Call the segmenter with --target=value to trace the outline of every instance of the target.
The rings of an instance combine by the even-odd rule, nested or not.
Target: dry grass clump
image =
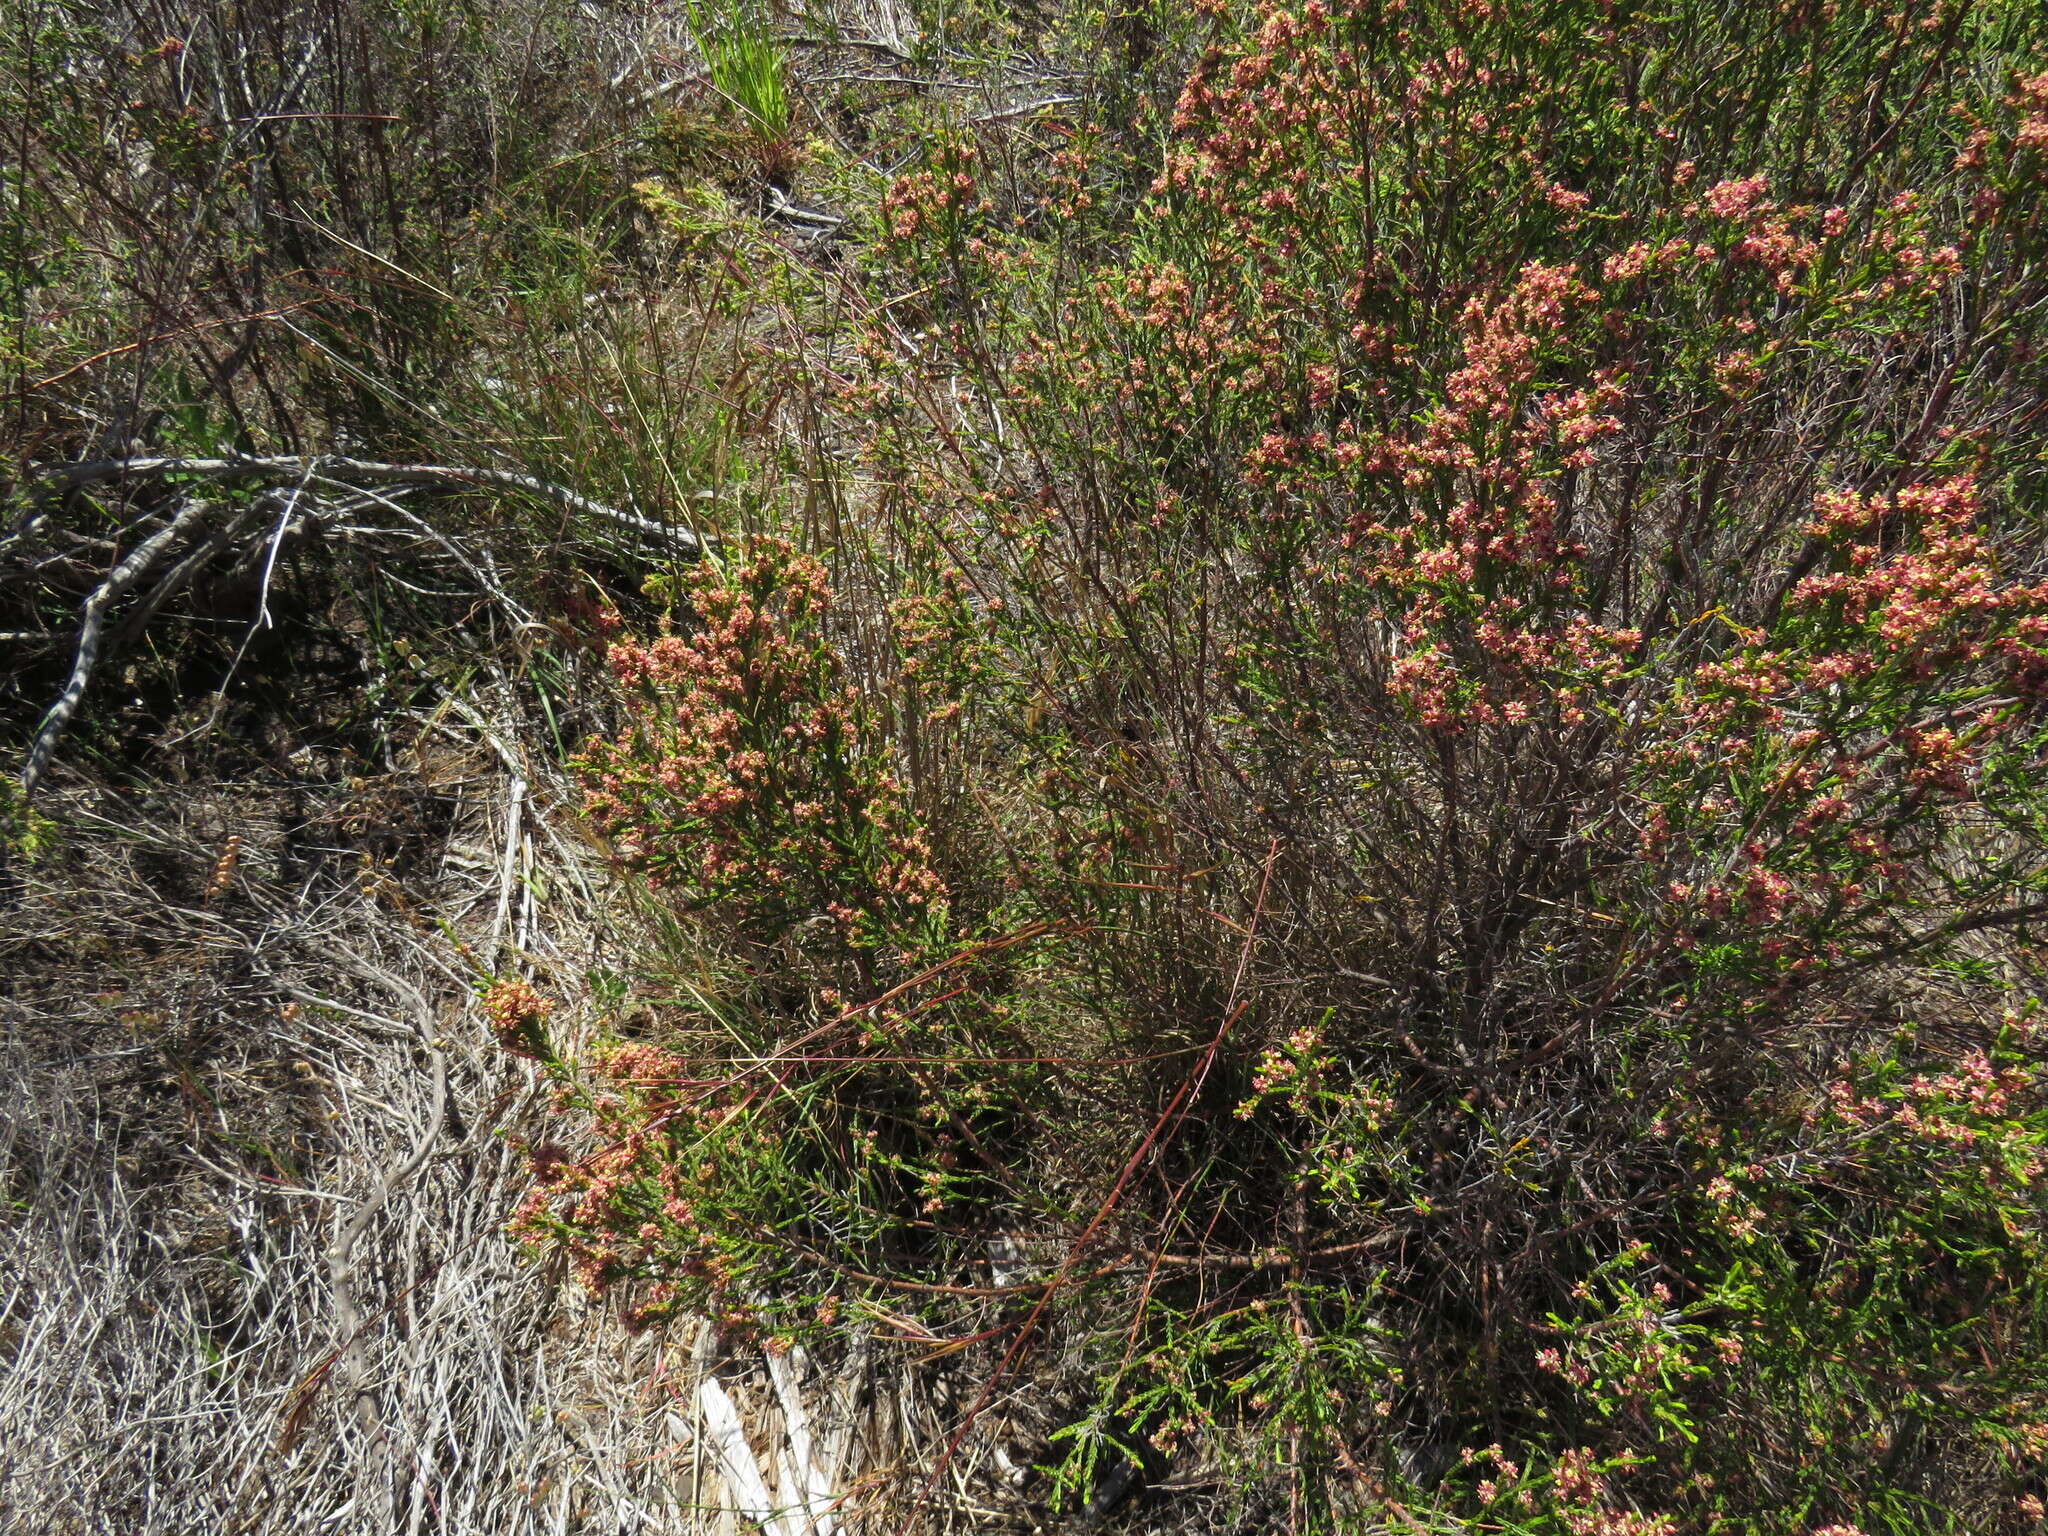
[[[919,1376],[859,1340],[846,1355],[770,1355],[695,1318],[641,1328],[508,1240],[504,1225],[531,1182],[521,1145],[569,1135],[534,1064],[505,1050],[480,999],[486,976],[522,977],[552,1000],[550,1040],[572,1055],[588,1024],[580,977],[620,962],[632,904],[606,912],[606,877],[565,811],[566,785],[538,751],[540,722],[489,697],[454,697],[393,731],[393,770],[328,778],[314,756],[302,781],[137,786],[116,794],[60,766],[38,857],[9,865],[0,946],[5,961],[0,1248],[0,1434],[21,1451],[0,1475],[0,1524],[61,1531],[721,1531],[748,1512],[791,1536],[901,1513],[898,1472],[943,1442],[944,1362]],[[975,1508],[966,1464],[930,1507]]]
[[[536,1084],[481,1029],[462,955],[420,912],[476,885],[476,865],[518,873],[548,812],[532,793],[508,801],[512,779],[473,732],[455,730],[439,750],[469,772],[431,786],[415,771],[299,796],[247,784],[117,796],[72,786],[45,806],[62,827],[59,850],[11,873],[5,930],[7,1105],[0,1123],[8,1196],[0,1423],[12,1448],[0,1501],[9,1528],[88,1531],[563,1530],[575,1510],[641,1508],[683,1530],[676,1487],[657,1460],[675,1449],[666,1396],[645,1389],[661,1340],[629,1338],[599,1309],[577,1306],[506,1244],[500,1230],[523,1176],[502,1135],[538,1120]],[[484,903],[457,928],[548,967],[571,965],[588,940],[570,871],[557,896]],[[444,800],[445,834],[415,853],[435,870],[406,889],[373,869],[347,823],[364,803]]]

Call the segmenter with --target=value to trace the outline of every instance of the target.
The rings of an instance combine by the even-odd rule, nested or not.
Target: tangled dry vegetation
[[[451,345],[509,378],[438,403],[406,248],[452,211],[441,186],[522,154],[531,168],[629,129],[719,135],[706,47],[668,11],[568,18],[509,6],[426,52],[447,74],[422,85],[397,11],[323,5],[187,9],[17,10],[9,36],[8,431],[15,494],[1,548],[11,778],[0,872],[0,1160],[7,1208],[0,1222],[0,1528],[64,1532],[515,1531],[832,1531],[845,1495],[944,1444],[932,1396],[865,1348],[771,1356],[704,1323],[634,1331],[566,1271],[515,1249],[503,1228],[531,1181],[518,1145],[549,1133],[544,1080],[496,1041],[477,999],[483,979],[521,975],[572,999],[593,967],[625,968],[646,937],[582,829],[561,746],[585,727],[557,634],[588,570],[624,594],[698,544],[667,498],[705,423],[676,400],[726,328],[683,303],[613,322],[586,309],[580,251],[534,280],[563,281],[568,325],[508,351],[492,277],[461,299],[474,336]],[[570,397],[555,440],[618,428],[575,389],[606,379],[677,420],[648,428],[645,457],[594,477],[657,515],[607,504],[574,448],[508,463],[487,435],[547,389]],[[913,24],[889,3],[828,17],[813,71],[900,55]],[[839,223],[746,181],[782,234],[801,242]],[[403,169],[354,123],[421,118]],[[212,244],[252,221],[277,244],[244,260]],[[621,356],[659,345],[666,377]],[[351,435],[400,464],[334,450]],[[579,1039],[573,1003],[554,1022]]]
[[[419,713],[386,717],[388,760],[356,770],[301,743],[288,751],[293,770],[108,787],[62,767],[39,806],[53,844],[40,858],[9,864],[4,925],[7,1220],[0,1227],[0,1432],[15,1449],[0,1480],[0,1525],[19,1531],[718,1531],[747,1515],[787,1533],[837,1528],[825,1508],[857,1481],[937,1442],[933,1403],[907,1381],[875,1381],[868,1350],[830,1361],[761,1353],[702,1325],[631,1331],[557,1264],[537,1265],[507,1242],[503,1226],[531,1179],[513,1145],[548,1128],[543,1080],[500,1047],[477,1003],[480,966],[556,986],[620,955],[601,862],[578,830],[574,795],[503,676]]]

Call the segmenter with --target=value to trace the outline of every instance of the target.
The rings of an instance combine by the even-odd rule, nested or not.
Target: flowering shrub
[[[699,628],[689,639],[669,632],[646,644],[626,636],[611,642],[608,664],[623,689],[628,722],[620,738],[595,742],[586,759],[591,820],[613,843],[620,860],[656,890],[674,888],[756,946],[769,946],[804,928],[824,927],[831,945],[855,954],[892,942],[913,946],[945,929],[945,893],[921,831],[862,726],[862,701],[843,679],[837,654],[818,626],[830,599],[821,566],[771,542],[724,578],[707,570],[686,587]]]
[[[964,1326],[968,1293],[1031,1303],[1008,1319],[973,1313],[1001,1377],[1056,1328],[1095,1379],[1092,1407],[1051,1436],[1052,1488],[1082,1499],[1110,1462],[1202,1445],[1248,1467],[1246,1522],[1374,1529],[1428,1512],[1463,1529],[1557,1533],[2025,1530],[2037,1519],[2048,1422],[2039,938],[2048,910],[2048,567],[2039,536],[2048,39],[2010,8],[1417,3],[1202,5],[1185,82],[1148,120],[1078,125],[1041,163],[1036,203],[962,132],[897,181],[876,217],[875,280],[931,306],[915,338],[891,301],[861,310],[844,347],[868,372],[819,390],[878,477],[873,514],[836,552],[869,614],[858,667],[826,638],[819,571],[779,545],[694,583],[687,626],[613,651],[628,728],[589,754],[594,814],[625,862],[698,914],[769,1034],[845,1042],[844,1060],[657,1072],[719,1085],[671,1098],[631,1073],[589,1102],[640,1195],[583,1164],[566,1230],[624,1274],[713,1273],[785,1321],[858,1288]],[[1025,1224],[1065,1245],[1053,1277],[1000,1283],[975,1240]],[[828,1116],[764,1115],[797,1082],[831,1083]],[[801,1181],[830,1217],[782,1227]]]
[[[529,1148],[537,1180],[512,1229],[530,1242],[564,1248],[593,1290],[636,1282],[635,1313],[648,1321],[684,1304],[710,1309],[735,1329],[793,1336],[828,1327],[837,1305],[831,1289],[777,1290],[805,1265],[870,1262],[864,1249],[886,1241],[932,1246],[938,1216],[991,1195],[987,1167],[965,1159],[1031,1091],[1029,1064],[1001,1051],[1006,1024],[980,997],[980,957],[1006,947],[964,936],[920,822],[892,771],[873,707],[853,684],[828,624],[835,606],[820,565],[779,540],[761,540],[742,561],[696,570],[683,585],[689,635],[668,623],[651,642],[616,633],[607,650],[623,720],[616,734],[591,741],[581,761],[590,820],[645,888],[695,924],[696,940],[726,964],[714,982],[685,978],[730,1048],[739,1037],[749,1061],[708,1065],[645,1041],[613,1042],[581,1070],[556,1072],[556,1109],[578,1120],[597,1150],[574,1159],[559,1145]],[[910,653],[943,651],[943,602],[902,606],[898,626]],[[535,1003],[502,982],[484,1000],[505,1035],[522,1037]],[[988,1059],[946,1071],[945,1051]]]

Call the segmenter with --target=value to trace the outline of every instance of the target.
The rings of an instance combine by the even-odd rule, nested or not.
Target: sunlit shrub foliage
[[[1307,3],[1200,7],[1178,95],[1124,118],[941,132],[876,209],[859,299],[809,311],[805,376],[846,462],[817,564],[774,542],[727,550],[683,591],[666,632],[612,642],[623,726],[585,757],[596,823],[678,926],[678,1039],[629,1042],[560,1090],[602,1133],[592,1158],[549,1150],[525,1225],[646,1305],[713,1305],[736,1326],[830,1342],[877,1306],[973,1346],[993,1392],[1059,1341],[1094,1389],[1045,1450],[1058,1495],[1082,1502],[1116,1459],[1234,1466],[1249,1527],[1601,1533],[2034,1531],[2048,1486],[2048,1299],[2040,933],[2048,912],[2048,552],[2043,549],[2048,29],[2027,5]]]

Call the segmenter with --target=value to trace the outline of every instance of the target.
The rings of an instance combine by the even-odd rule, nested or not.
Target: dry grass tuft
[[[410,892],[349,858],[346,846],[294,851],[308,824],[266,790],[166,792],[148,802],[80,792],[50,806],[67,833],[53,861],[16,872],[0,939],[10,975],[0,1050],[11,1091],[0,1110],[7,1215],[0,1227],[0,1439],[14,1449],[0,1478],[0,1525],[17,1530],[154,1532],[692,1530],[692,1518],[685,1338],[636,1337],[511,1249],[500,1229],[524,1182],[520,1160],[503,1138],[537,1130],[543,1111],[530,1069],[496,1050],[474,1008],[455,934],[487,941],[494,926],[531,969],[568,971],[593,940],[574,874],[556,863],[547,899],[497,883],[530,867],[534,838],[550,839],[550,802],[530,789],[511,816],[512,773],[452,731],[447,746],[492,767],[461,784],[445,837]],[[419,916],[430,902],[484,888],[447,934]],[[373,787],[400,800],[438,793],[411,774]],[[243,840],[223,882],[220,827],[233,824]],[[345,845],[343,790],[333,791],[328,835]]]

